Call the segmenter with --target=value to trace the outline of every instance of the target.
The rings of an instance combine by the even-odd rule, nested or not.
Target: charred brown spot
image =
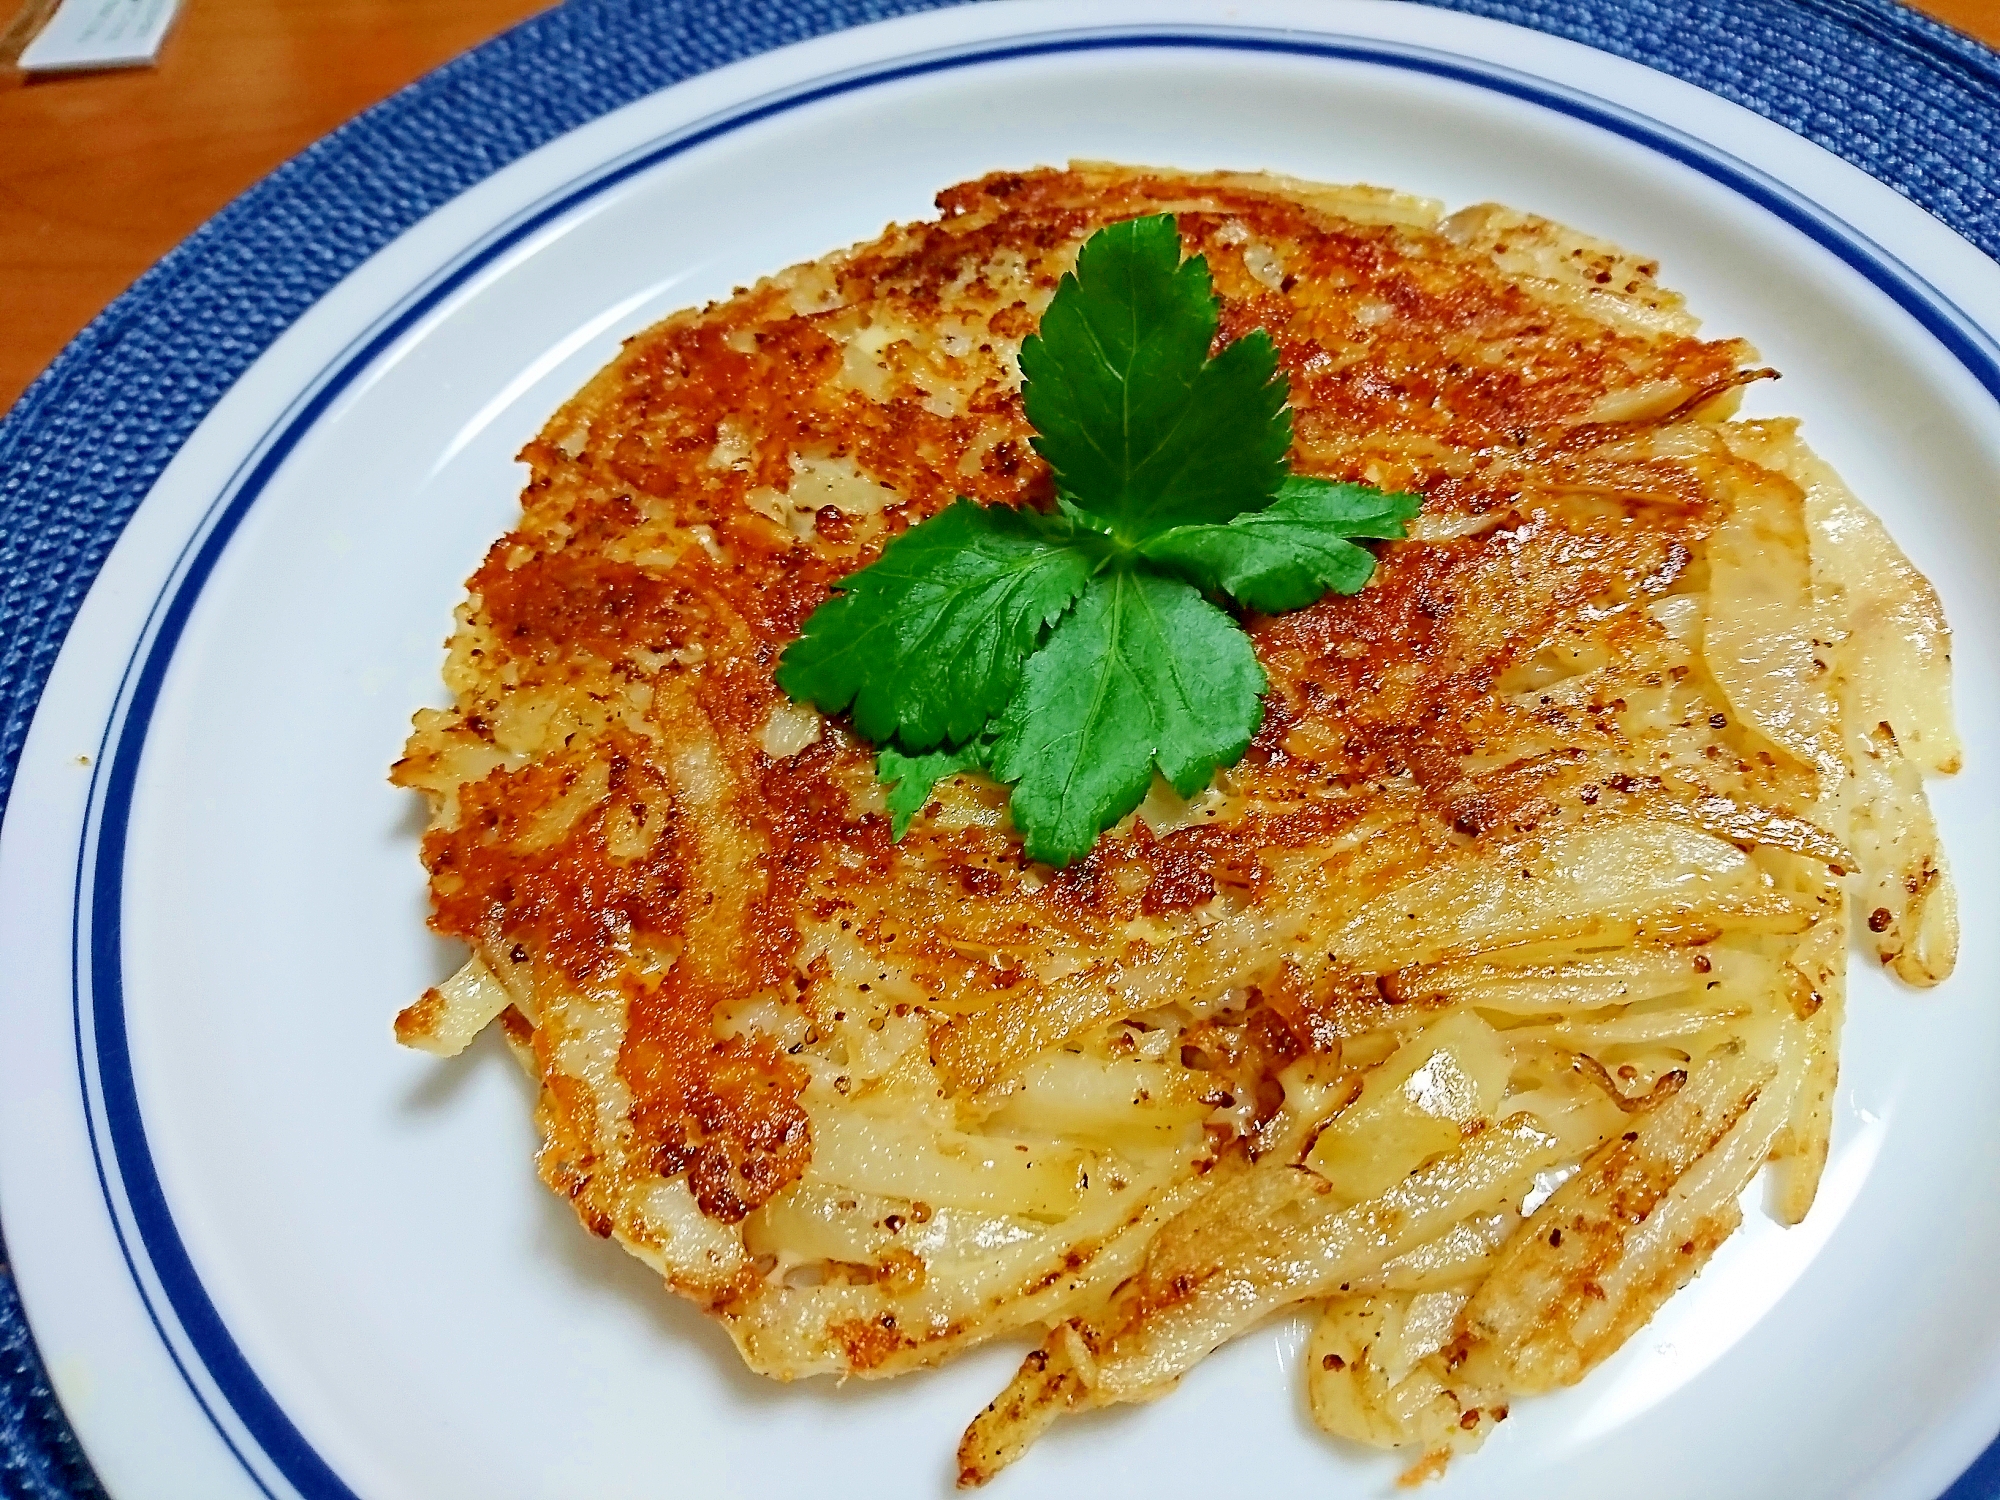
[[[548,841],[544,824],[588,767],[555,761],[512,771],[502,768],[461,789],[458,827],[428,833],[422,851],[432,877],[432,926],[440,932],[501,948],[504,935],[532,937],[536,949],[568,977],[579,980],[612,972],[633,934],[665,935],[676,931],[684,874],[674,839],[657,830],[643,853],[630,859],[614,856],[607,840],[619,805],[609,796],[578,811],[561,835]],[[664,787],[627,767],[627,786],[644,785],[656,819],[673,801]]]
[[[503,640],[523,654],[542,654],[566,648],[588,649],[605,655],[620,654],[628,643],[640,643],[659,633],[673,617],[673,590],[661,579],[633,565],[606,561],[584,548],[565,548],[553,554],[539,554],[516,566],[508,566],[511,538],[497,545],[469,586],[480,595],[486,614]]]
[[[395,1018],[394,1029],[397,1040],[404,1045],[411,1045],[416,1041],[434,1034],[446,1011],[446,1000],[435,987],[426,990],[420,998],[402,1011]]]
[[[732,1224],[798,1179],[811,1157],[811,1126],[799,1098],[808,1077],[769,1037],[754,1034],[718,1040],[710,1027],[708,999],[676,979],[678,968],[660,985],[629,985],[627,1029],[617,1068],[633,1091],[632,1124],[650,1151],[651,1170],[667,1178],[686,1172],[689,1187],[704,1214]]]
[[[892,1314],[875,1319],[850,1319],[833,1323],[827,1330],[845,1356],[849,1368],[857,1373],[877,1368],[903,1346],[903,1340],[896,1328]]]

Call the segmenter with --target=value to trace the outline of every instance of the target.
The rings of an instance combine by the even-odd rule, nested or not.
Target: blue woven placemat
[[[526,152],[644,94],[749,55],[852,25],[961,2],[941,0],[572,0],[442,68],[318,143],[225,209],[137,282],[65,350],[0,424],[0,807],[4,807],[30,718],[66,630],[125,520],[189,433],[249,363],[338,279],[408,226]],[[1589,44],[1698,84],[1815,140],[1901,192],[1991,255],[2000,256],[2000,56],[1887,0],[1426,0],[1443,8],[1501,19]],[[53,1398],[0,1257],[0,1496],[8,1500],[96,1500],[103,1495]],[[1942,1500],[2000,1500],[2000,1445],[1995,1445]]]

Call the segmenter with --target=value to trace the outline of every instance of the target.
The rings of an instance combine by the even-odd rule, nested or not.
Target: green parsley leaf
[[[1020,680],[1022,664],[1041,637],[1081,593],[1097,563],[1091,548],[1075,544],[1074,529],[1065,519],[1001,507],[984,507],[964,498],[890,542],[876,562],[842,580],[839,593],[810,617],[800,638],[785,650],[776,673],[777,684],[795,700],[809,700],[828,714],[852,707],[856,729],[879,745],[894,739],[911,752],[969,740],[1006,706]]]
[[[1400,539],[1422,504],[1417,496],[1302,476],[1289,476],[1268,508],[1238,515],[1225,525],[1180,526],[1145,541],[1137,550],[1146,559],[1176,569],[1210,592],[1225,593],[1249,609],[1274,614],[1302,607],[1332,591],[1350,595],[1364,587],[1375,567],[1374,555],[1344,538]]]
[[[1181,261],[1179,231],[1171,214],[1114,223],[1090,237],[1020,355],[1025,413],[1039,434],[1032,444],[1053,469],[1061,493],[1127,546],[1174,526],[1221,523],[1268,503],[1284,477],[1292,430],[1275,348],[1260,330],[1235,341],[1212,360],[1207,356],[1220,317],[1206,262],[1200,256]]]
[[[1155,767],[1185,796],[1207,784],[1217,767],[1239,759],[1262,720],[1260,698],[1267,681],[1246,636],[1231,618],[1186,583],[1121,562],[1094,576],[1082,598],[1028,663],[1018,692],[1001,719],[991,767],[1000,780],[1013,782],[1012,811],[1030,857],[1060,865],[1086,854],[1101,831],[1135,808],[1147,792]]]
[[[843,580],[780,659],[776,681],[792,697],[834,714],[851,707],[856,729],[876,743],[893,837],[901,839],[942,778],[977,768],[1012,786],[1012,814],[1029,856],[1060,865],[1076,858],[1143,799],[1156,770],[1187,796],[1241,756],[1260,723],[1265,676],[1240,625],[1200,591],[1270,614],[1364,586],[1375,560],[1350,538],[1402,538],[1418,497],[1287,474],[1291,421],[1272,343],[1256,331],[1209,358],[1220,316],[1204,260],[1182,261],[1175,220],[1164,215],[1115,224],[1090,236],[1021,355],[1024,406],[1057,481],[1056,514],[980,506],[964,499],[890,543],[876,562]]]
[[[914,816],[928,803],[937,781],[965,771],[988,768],[993,744],[990,737],[983,735],[956,748],[946,747],[912,756],[892,744],[884,744],[878,751],[877,776],[887,789],[886,805],[891,818],[892,840],[900,842]]]

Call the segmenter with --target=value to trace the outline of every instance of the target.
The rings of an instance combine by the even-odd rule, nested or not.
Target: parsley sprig
[[[1089,237],[1021,354],[1024,408],[1059,495],[1054,513],[981,506],[964,498],[890,542],[876,562],[845,578],[781,658],[776,681],[793,699],[851,715],[858,732],[875,742],[894,835],[900,839],[941,778],[977,768],[1012,786],[1011,813],[1030,857],[1061,866],[1076,858],[1144,798],[1155,770],[1187,797],[1242,755],[1259,727],[1266,677],[1241,626],[1215,599],[1267,614],[1298,608],[1329,592],[1356,593],[1370,578],[1375,558],[1350,538],[1400,539],[1418,498],[1290,474],[1288,388],[1269,337],[1255,330],[1209,357],[1220,313],[1203,257],[1184,260],[1170,214],[1115,223]]]

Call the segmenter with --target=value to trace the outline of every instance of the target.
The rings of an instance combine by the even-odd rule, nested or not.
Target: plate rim
[[[125,827],[150,714],[183,627],[215,563],[288,454],[348,386],[479,272],[542,229],[626,180],[727,133],[828,98],[916,76],[1052,53],[1160,48],[1279,52],[1423,72],[1513,97],[1612,133],[1700,172],[1830,251],[1887,295],[2000,403],[2000,342],[1898,255],[1776,176],[1686,131],[1570,85],[1448,51],[1354,33],[1279,34],[1250,26],[1170,24],[1090,27],[978,40],[896,55],[742,101],[583,173],[463,250],[322,364],[319,374],[252,446],[169,567],[125,663],[89,779],[85,818],[76,851],[71,1000],[79,1084],[105,1208],[140,1296],[169,1355],[181,1360],[133,1256],[114,1186],[129,1197],[124,1210],[189,1345],[269,1464],[301,1495],[354,1500],[354,1495],[297,1431],[231,1341],[173,1227],[171,1209],[154,1173],[124,1043],[119,943]],[[188,1390],[232,1453],[237,1445],[183,1366]],[[797,54],[857,36],[850,30],[782,50]],[[877,33],[940,19],[935,13],[858,30]],[[245,1474],[268,1496],[268,1480],[239,1452]],[[93,1060],[103,1124],[91,1115]],[[16,853],[0,834],[0,863]],[[20,759],[28,774],[33,740]]]

